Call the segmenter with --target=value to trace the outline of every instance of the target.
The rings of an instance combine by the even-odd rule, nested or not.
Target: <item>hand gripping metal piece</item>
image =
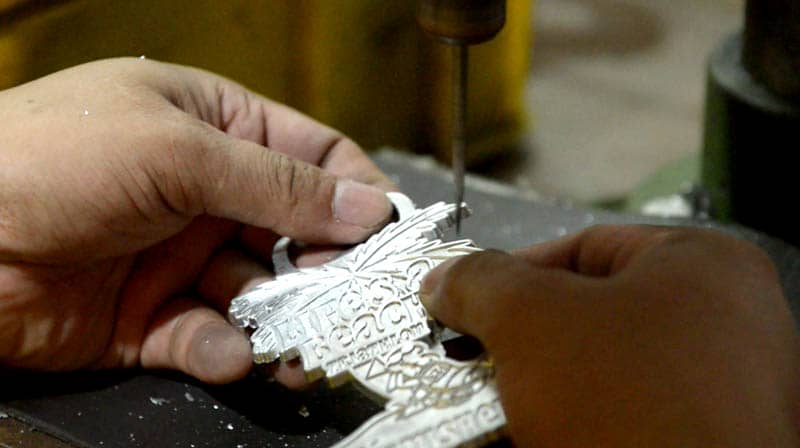
[[[228,314],[233,323],[253,330],[251,337],[255,362],[263,363],[300,357],[308,378],[312,380],[325,376],[333,386],[352,379],[372,397],[385,402],[385,409],[335,446],[340,447],[454,447],[478,444],[494,439],[507,423],[495,388],[493,367],[483,359],[465,362],[448,358],[433,328],[435,324],[419,301],[419,284],[426,273],[446,259],[480,250],[469,240],[442,242],[443,231],[455,224],[456,204],[439,203],[417,210],[409,199],[400,193],[388,193],[399,215],[399,220],[386,226],[382,231],[329,263],[314,268],[296,269],[289,260],[286,252],[290,242],[284,238],[276,244],[274,254],[277,278],[232,301]],[[466,205],[462,204],[463,214],[468,217]]]

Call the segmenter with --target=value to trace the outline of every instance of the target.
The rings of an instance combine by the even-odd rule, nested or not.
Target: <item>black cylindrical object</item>
[[[796,180],[798,171],[793,162],[800,150],[800,0],[754,0],[747,3],[746,31],[727,37],[713,53],[709,64],[702,169],[702,181],[712,198],[712,213],[716,219],[735,221],[776,236],[800,246],[800,223],[793,208],[800,186]]]
[[[420,27],[427,32],[451,44],[469,45],[478,44],[490,40],[503,28],[505,22],[506,0],[420,0],[417,17]]]
[[[773,93],[785,98],[800,99],[800,47],[800,0],[750,0],[747,4],[743,46],[742,51],[742,61],[746,70],[760,83]]]

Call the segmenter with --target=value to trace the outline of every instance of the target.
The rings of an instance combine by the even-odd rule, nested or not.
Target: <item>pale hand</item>
[[[228,325],[223,317],[229,301],[256,277],[263,281],[270,275],[263,265],[278,234],[316,243],[351,243],[361,241],[388,221],[392,209],[382,190],[391,184],[351,140],[289,108],[265,99],[228,80],[199,70],[139,59],[116,59],[79,66],[0,93],[0,367],[60,371],[93,368],[145,367],[179,369],[208,382],[227,382],[243,377],[251,368],[251,354],[246,337]]]

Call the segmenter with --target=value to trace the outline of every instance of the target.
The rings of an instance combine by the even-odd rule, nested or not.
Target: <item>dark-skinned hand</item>
[[[767,256],[752,244],[709,230],[631,226],[594,227],[573,236],[514,252],[487,251],[449,262],[432,271],[423,282],[423,300],[431,312],[446,325],[480,339],[495,362],[499,393],[508,418],[508,432],[518,447],[798,447],[800,391],[800,350],[797,332],[775,270]]]

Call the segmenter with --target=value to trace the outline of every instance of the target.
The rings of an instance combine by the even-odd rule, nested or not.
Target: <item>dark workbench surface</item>
[[[221,387],[202,386],[178,373],[128,372],[119,373],[81,373],[65,375],[21,375],[0,377],[3,387],[0,391],[0,448],[15,447],[63,448],[67,446],[86,447],[241,447],[328,446],[352,430],[379,408],[350,387],[330,391],[322,387],[302,393],[293,393],[255,376],[237,384]],[[469,179],[466,198],[475,214],[464,223],[463,234],[475,240],[480,246],[507,249],[552,239],[597,223],[637,223],[710,225],[703,222],[675,221],[576,209],[562,204],[523,197],[517,192],[498,184],[477,179]],[[452,202],[452,189],[448,175],[428,160],[391,152],[381,152],[376,157],[378,164],[421,206],[440,200]],[[748,230],[734,227],[721,227],[725,231],[756,242],[770,254],[778,267],[796,316],[800,296],[800,253],[793,247]],[[44,436],[43,431],[65,442]]]

